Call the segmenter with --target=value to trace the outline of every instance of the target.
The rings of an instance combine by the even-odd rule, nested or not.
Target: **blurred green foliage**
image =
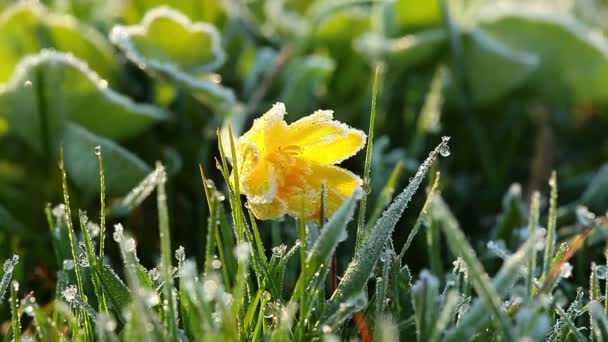
[[[211,172],[217,155],[215,127],[231,124],[238,132],[278,100],[286,103],[291,121],[320,108],[334,109],[336,118],[363,129],[368,126],[372,71],[379,64],[382,71],[376,127],[377,142],[372,167],[372,198],[379,193],[398,161],[403,162],[405,179],[412,175],[424,153],[444,135],[451,135],[452,158],[442,165],[444,196],[466,231],[474,236],[507,239],[522,226],[529,193],[545,189],[552,168],[557,170],[561,186],[560,226],[572,221],[575,205],[586,205],[597,212],[606,210],[608,143],[608,42],[605,37],[608,4],[600,0],[553,1],[431,0],[223,0],[90,0],[84,1],[52,0],[44,1],[0,1],[0,241],[2,259],[9,257],[9,249],[23,256],[18,273],[37,265],[43,270],[53,267],[43,207],[60,201],[59,148],[63,144],[69,179],[73,186],[73,200],[79,207],[96,208],[99,185],[97,163],[93,148],[100,144],[106,156],[107,196],[116,203],[149,172],[156,159],[167,165],[174,240],[195,251],[205,233],[206,213],[196,164],[202,162]],[[117,216],[125,216],[140,245],[143,262],[153,263],[156,244],[154,203],[145,203],[131,212],[115,211]],[[278,230],[278,225],[264,233],[275,242],[297,233]],[[408,234],[397,226],[394,243],[402,244]],[[360,174],[361,157],[345,165]],[[514,181],[523,184],[519,195],[507,190]],[[29,279],[36,284],[50,281],[39,273]],[[423,243],[409,253],[423,255]],[[424,255],[409,265],[422,265]]]

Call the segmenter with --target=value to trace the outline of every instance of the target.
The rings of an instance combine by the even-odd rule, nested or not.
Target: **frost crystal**
[[[75,285],[70,285],[62,291],[62,294],[65,299],[68,303],[72,303],[76,300],[78,293],[78,291]]]

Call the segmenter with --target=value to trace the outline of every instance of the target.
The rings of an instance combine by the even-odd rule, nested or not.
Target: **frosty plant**
[[[239,184],[241,192],[246,195],[251,209],[258,219],[269,219],[281,217],[286,214],[296,217],[302,214],[311,220],[319,216],[322,188],[326,186],[327,198],[327,214],[331,215],[362,183],[361,179],[352,173],[335,165],[357,153],[365,144],[366,135],[361,131],[350,127],[333,119],[333,112],[329,110],[319,110],[291,124],[287,124],[284,119],[286,109],[284,103],[277,103],[262,116],[255,120],[251,129],[240,137],[237,142],[237,163],[240,173]]]

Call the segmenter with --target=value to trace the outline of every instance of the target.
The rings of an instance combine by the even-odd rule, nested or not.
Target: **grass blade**
[[[547,227],[546,243],[545,247],[543,267],[543,278],[547,279],[551,270],[551,263],[553,256],[555,248],[556,238],[556,229],[557,207],[557,196],[558,198],[557,179],[556,173],[554,170],[549,181],[550,189],[551,187],[550,200],[549,213]]]
[[[365,286],[380,256],[384,251],[384,247],[391,235],[396,225],[438,154],[445,154],[445,150],[449,148],[448,145],[449,137],[444,137],[439,145],[432,151],[424,162],[420,166],[418,170],[406,188],[398,195],[390,206],[383,214],[362,245],[347,268],[341,281],[338,287],[332,296],[321,318],[322,322],[329,320],[336,315],[340,304],[358,295]]]

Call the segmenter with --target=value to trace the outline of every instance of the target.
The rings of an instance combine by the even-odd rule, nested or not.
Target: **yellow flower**
[[[322,188],[324,184],[327,192],[327,215],[331,215],[362,183],[360,178],[347,170],[335,165],[357,153],[365,145],[366,135],[361,131],[350,127],[333,119],[333,112],[329,110],[320,110],[288,125],[283,118],[287,112],[283,103],[277,103],[261,117],[255,120],[250,130],[237,139],[236,144],[240,191],[247,197],[249,205],[255,216],[260,219],[278,218],[286,214],[296,217],[302,214],[308,219],[316,219],[319,215]]]

